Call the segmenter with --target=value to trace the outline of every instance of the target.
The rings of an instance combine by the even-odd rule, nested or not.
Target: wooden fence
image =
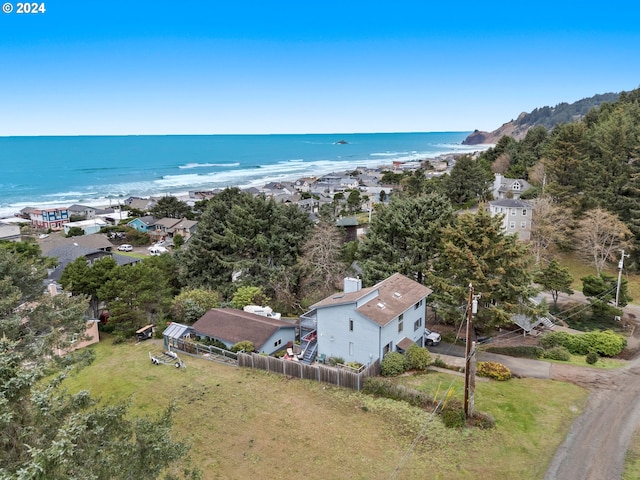
[[[378,360],[365,367],[361,371],[356,371],[347,367],[334,367],[317,364],[310,365],[298,362],[253,353],[249,354],[245,353],[238,353],[238,366],[248,368],[260,369],[296,378],[318,381],[352,389],[358,391],[362,388],[367,377],[380,375],[380,363]]]

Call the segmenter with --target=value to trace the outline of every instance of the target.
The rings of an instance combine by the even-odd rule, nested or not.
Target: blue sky
[[[289,2],[149,1],[45,1],[45,14],[18,14],[14,11],[0,16],[0,136],[16,135],[284,133],[306,133],[493,130],[524,111],[565,101],[570,102],[599,93],[626,91],[640,87],[640,29],[636,2],[615,0],[596,6],[577,2],[563,7],[556,2],[445,2],[431,6],[430,2],[294,1]]]

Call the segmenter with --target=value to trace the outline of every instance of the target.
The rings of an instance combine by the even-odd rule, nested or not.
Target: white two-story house
[[[398,273],[369,288],[362,288],[361,279],[347,278],[344,283],[344,292],[337,293],[313,305],[310,311],[301,317],[302,347],[305,351],[316,351],[318,358],[340,357],[346,362],[356,362],[366,365],[381,358],[388,352],[405,350],[414,343],[423,346],[426,311],[426,300],[432,290]],[[315,356],[304,355],[311,362]]]

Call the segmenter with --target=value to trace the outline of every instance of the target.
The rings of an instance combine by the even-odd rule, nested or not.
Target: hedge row
[[[625,348],[627,343],[624,337],[610,330],[606,330],[601,332],[595,331],[582,334],[570,334],[566,332],[551,332],[546,334],[540,339],[540,343],[545,349],[549,349],[560,346],[564,347],[571,353],[577,355],[585,355],[589,353],[595,353],[602,356],[611,357],[618,355]]]

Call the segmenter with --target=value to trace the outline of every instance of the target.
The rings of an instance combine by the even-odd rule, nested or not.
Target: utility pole
[[[470,418],[473,414],[474,402],[475,378],[475,344],[472,349],[471,335],[472,329],[472,316],[477,313],[477,298],[474,294],[473,284],[469,283],[469,299],[467,311],[466,340],[465,365],[465,377],[464,400],[464,410],[466,418]]]
[[[619,297],[620,293],[621,281],[622,272],[624,264],[624,258],[630,256],[630,254],[625,254],[625,252],[623,248],[621,251],[621,256],[620,260],[618,264],[619,271],[618,276],[617,288],[616,293],[615,306],[617,309],[619,302]]]

